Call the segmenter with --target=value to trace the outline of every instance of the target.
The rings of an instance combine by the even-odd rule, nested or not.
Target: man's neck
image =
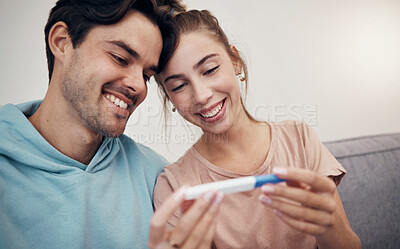
[[[59,151],[65,155],[86,165],[88,165],[98,149],[102,141],[102,136],[99,134],[94,132],[83,125],[79,118],[71,116],[63,105],[66,103],[57,99],[52,99],[51,94],[47,94],[39,108],[32,116],[28,118],[31,123],[47,142]]]

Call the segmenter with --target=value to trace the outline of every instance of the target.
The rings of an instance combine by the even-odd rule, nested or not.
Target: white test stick
[[[185,200],[189,200],[198,198],[200,196],[204,193],[211,190],[215,190],[223,192],[225,194],[240,192],[247,191],[254,189],[263,185],[267,183],[278,183],[286,180],[278,178],[276,175],[270,174],[272,175],[264,175],[243,177],[227,180],[203,184],[191,187],[188,188],[185,193]]]

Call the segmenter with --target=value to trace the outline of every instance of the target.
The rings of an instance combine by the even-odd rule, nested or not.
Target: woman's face
[[[220,134],[228,131],[239,117],[239,113],[243,113],[242,106],[240,99],[240,90],[239,83],[236,76],[241,70],[241,64],[233,62],[224,47],[214,39],[203,33],[193,32],[181,35],[179,45],[162,73],[160,73],[160,79],[171,101],[176,107],[179,113],[188,121],[206,131],[216,134]]]

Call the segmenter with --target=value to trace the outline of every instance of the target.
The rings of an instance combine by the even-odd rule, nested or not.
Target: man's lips
[[[125,103],[129,106],[131,106],[135,104],[137,98],[135,96],[131,96],[127,97],[127,96],[121,93],[112,91],[104,90],[103,93],[106,97],[108,96],[112,96],[115,98],[110,100],[115,103],[114,100],[115,99],[119,99],[119,100],[124,102]]]
[[[102,91],[104,95],[110,94],[121,100],[130,106],[134,105],[136,103],[137,99],[137,94],[133,89],[117,85],[110,83],[106,83],[103,87]]]
[[[125,110],[127,109],[129,105],[122,100],[117,97],[114,96],[114,95],[106,93],[106,94],[103,95],[114,104],[119,107]]]

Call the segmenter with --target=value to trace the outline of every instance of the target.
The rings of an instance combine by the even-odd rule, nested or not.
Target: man
[[[51,11],[45,30],[46,46],[50,80],[48,90],[43,102],[31,102],[15,106],[10,104],[0,107],[0,248],[146,248],[150,220],[152,213],[152,194],[155,181],[166,161],[150,149],[122,135],[129,117],[147,95],[146,81],[158,70],[160,53],[171,51],[175,41],[164,17],[156,11],[152,0],[123,0],[119,1],[103,0],[59,0]]]

